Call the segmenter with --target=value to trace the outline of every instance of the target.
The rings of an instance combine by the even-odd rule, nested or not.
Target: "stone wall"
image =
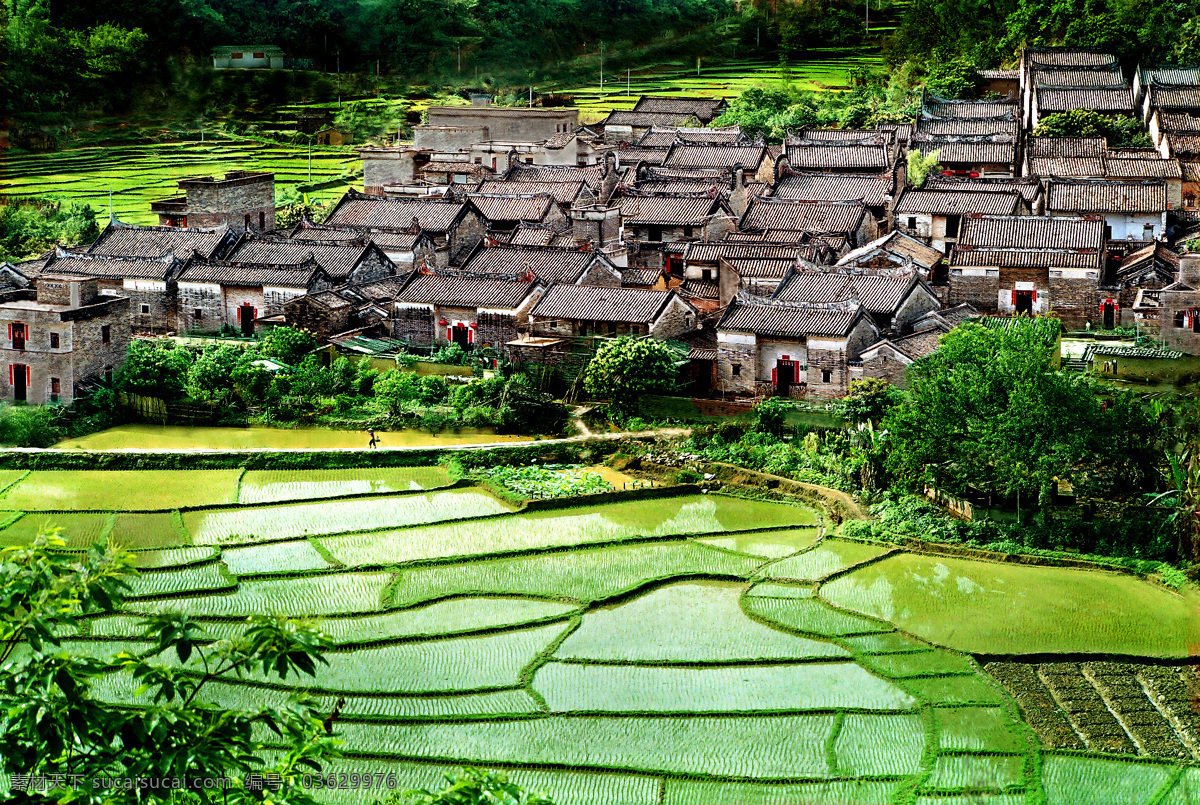
[[[221,329],[226,320],[220,285],[210,284],[201,284],[179,283],[176,287],[176,300],[175,329],[182,334],[192,330],[206,332],[214,332]]]
[[[474,246],[486,234],[487,228],[486,222],[472,210],[468,210],[462,221],[454,229],[449,232],[448,241],[447,259],[466,249]]]
[[[697,321],[697,312],[680,298],[676,296],[671,299],[666,308],[650,326],[650,334],[656,338],[663,339],[675,338],[696,329]]]
[[[236,231],[244,231],[248,228],[257,231],[267,231],[275,229],[274,175],[268,174],[229,180],[214,180],[181,181],[178,186],[186,192],[187,204],[185,213],[189,227],[207,227],[227,223]],[[245,224],[249,215],[249,227]]]
[[[874,357],[863,361],[863,377],[881,379],[901,388],[907,388],[907,372],[908,364],[888,347],[881,347]]]
[[[474,141],[479,142],[484,140],[526,142],[539,142],[577,128],[579,112],[573,108],[558,108],[538,109],[499,107],[432,107],[428,109],[428,126],[465,127],[486,127],[488,136]]]
[[[308,296],[302,296],[285,303],[283,307],[288,326],[304,330],[314,335],[318,341],[322,341],[329,336],[350,329],[351,314],[353,309],[350,305],[333,309],[312,302]]]
[[[718,332],[718,341],[715,385],[717,390],[726,393],[753,395],[755,391],[757,364],[757,352],[755,336],[751,334]]]
[[[621,274],[612,267],[604,259],[595,259],[584,272],[576,284],[581,285],[608,287],[620,287],[622,283]]]
[[[383,187],[388,185],[403,184],[413,184],[415,180],[414,169],[414,151],[407,149],[364,149],[359,152],[362,157],[364,192],[383,195]]]
[[[1178,324],[1178,315],[1181,311],[1200,309],[1200,291],[1165,291],[1160,296],[1162,308],[1160,323],[1160,335],[1169,349],[1177,350],[1193,355],[1200,355],[1200,332],[1195,332],[1195,327]]]
[[[1101,318],[1098,309],[1098,285],[1096,279],[1070,278],[1066,277],[1060,278],[1051,277],[1049,281],[1050,287],[1050,299],[1054,314],[1058,318],[1070,329],[1079,327],[1089,320],[1094,324]]]
[[[511,314],[486,311],[479,311],[476,315],[477,328],[475,338],[476,345],[481,346],[502,347],[509,342],[518,338],[517,317]]]
[[[396,265],[377,247],[372,247],[365,256],[352,270],[347,281],[351,283],[362,283],[385,277],[396,275]]]
[[[901,304],[891,321],[891,328],[898,332],[906,332],[911,329],[911,323],[924,314],[940,308],[940,303],[937,298],[923,287],[918,285]]]
[[[951,271],[949,278],[949,284],[947,305],[954,306],[965,303],[973,306],[981,312],[995,312],[997,308],[997,303],[999,288],[999,275],[993,276],[959,275]]]

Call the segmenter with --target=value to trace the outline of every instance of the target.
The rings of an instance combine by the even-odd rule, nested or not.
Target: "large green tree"
[[[585,369],[584,386],[588,394],[598,398],[607,398],[618,411],[632,412],[641,398],[648,394],[668,392],[677,386],[678,370],[675,363],[675,354],[663,343],[654,339],[624,336],[607,343],[598,350]]]
[[[84,555],[66,552],[63,540],[51,535],[38,537],[30,547],[7,547],[0,556],[0,770],[8,774],[14,796],[25,802],[126,803],[311,803],[299,776],[335,750],[330,715],[311,710],[302,700],[286,707],[246,711],[213,705],[207,686],[214,678],[259,673],[278,680],[313,674],[331,643],[315,629],[281,618],[254,616],[241,635],[216,642],[186,616],[169,614],[147,619],[141,643],[114,644],[111,653],[87,649],[95,644],[72,645],[61,636],[77,633],[80,616],[115,612],[123,603],[134,557],[112,547],[94,546]],[[186,780],[229,778],[233,786],[211,791],[193,784],[183,788],[108,788],[104,780]],[[259,725],[267,729],[283,749],[266,761],[260,751]],[[272,774],[271,783],[256,791],[249,774]],[[37,790],[42,779],[49,781],[51,790]]]
[[[937,352],[909,367],[909,390],[902,404],[891,408],[882,426],[890,433],[889,468],[912,481],[933,483],[952,493],[988,492],[1006,496],[1020,495],[1024,501],[1047,500],[1057,480],[1068,481],[1080,496],[1116,496],[1141,490],[1152,482],[1155,472],[1155,422],[1132,395],[1117,393],[1101,397],[1095,384],[1084,376],[1058,372],[1052,359],[1057,339],[1047,338],[1059,326],[1055,320],[1032,320],[1004,329],[966,323],[943,337]]]

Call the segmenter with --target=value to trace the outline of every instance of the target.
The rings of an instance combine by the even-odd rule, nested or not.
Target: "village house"
[[[488,279],[472,274],[415,271],[394,295],[393,336],[414,346],[429,347],[457,344],[467,349],[484,346],[500,346],[518,337],[517,325],[525,322],[530,310],[541,296],[545,286],[537,280]]]
[[[844,273],[884,274],[913,271],[932,284],[945,284],[944,255],[921,241],[899,231],[895,230],[841,256],[835,264],[836,268]]]
[[[405,277],[388,277],[364,283],[349,284],[305,294],[285,301],[282,307],[282,321],[288,326],[308,332],[321,344],[337,336],[347,334],[385,336],[392,336],[393,302],[399,289],[409,278]]]
[[[1099,217],[969,216],[964,219],[958,242],[952,251],[949,269],[949,305],[970,304],[982,312],[997,312],[1003,315],[1053,313],[1071,326],[1083,326],[1101,315],[1098,296],[1105,260],[1105,222]]]
[[[880,173],[894,170],[899,158],[899,150],[891,132],[876,132],[853,140],[835,140],[787,137],[784,141],[784,155],[788,167],[799,172],[867,173]]]
[[[1159,311],[1159,336],[1167,348],[1180,351],[1189,355],[1200,355],[1200,256],[1187,254],[1181,257],[1179,274],[1176,281],[1158,291]]]
[[[550,193],[532,194],[496,195],[480,193],[471,193],[467,195],[472,206],[483,220],[488,230],[498,232],[510,232],[523,222],[542,224],[553,228],[570,229],[570,224],[567,216]]]
[[[495,173],[494,169],[469,161],[457,161],[431,160],[423,165],[420,170],[422,179],[426,184],[439,186],[462,185],[475,185]]]
[[[1085,108],[1106,115],[1134,115],[1133,95],[1129,83],[1124,79],[1118,59],[1110,54],[1088,49],[1026,47],[1022,52],[1021,61],[1022,114],[1024,128],[1031,132],[1045,115]]]
[[[729,109],[726,99],[698,96],[656,96],[644,95],[639,97],[633,109],[637,113],[660,114],[693,114],[702,125],[706,126]]]
[[[175,302],[173,280],[185,262],[169,252],[159,257],[121,257],[105,255],[80,254],[58,248],[40,272],[73,277],[86,277],[96,280],[94,287],[96,293],[102,296],[121,296],[129,301],[121,309],[129,315],[128,324],[133,329],[146,332],[160,332],[171,329]]]
[[[637,145],[646,148],[669,148],[677,143],[688,143],[694,145],[725,145],[742,143],[748,140],[738,124],[730,126],[704,128],[671,126],[653,126],[638,140]]]
[[[784,162],[777,168],[774,182],[769,192],[769,197],[784,200],[809,201],[848,201],[861,200],[879,226],[886,227],[890,212],[890,207],[903,186],[903,181],[895,171],[877,173],[839,173],[801,172],[793,169]]]
[[[659,339],[675,338],[697,329],[699,322],[697,311],[675,291],[665,291],[563,284],[554,284],[547,289],[530,313],[530,335],[534,340],[599,336],[646,335]]]
[[[912,332],[906,335],[885,337],[863,350],[860,356],[860,369],[862,377],[882,379],[900,388],[907,388],[907,369],[916,361],[933,354],[938,347],[942,336],[964,322],[979,317],[979,312],[968,304],[951,308],[929,311],[912,322]]]
[[[1020,131],[1019,108],[1016,103],[990,100],[978,101],[951,101],[925,93],[909,147],[927,155],[936,150],[942,170],[949,175],[972,177],[1014,177],[1020,166],[1017,155]]]
[[[474,189],[473,193],[488,196],[536,196],[547,195],[551,196],[563,212],[568,214],[572,206],[576,204],[590,205],[596,202],[597,196],[583,180],[554,182],[548,181],[540,182],[484,178]]]
[[[1180,254],[1164,243],[1156,241],[1123,257],[1115,270],[1112,283],[1119,295],[1119,306],[1122,313],[1133,310],[1141,291],[1161,289],[1175,282],[1180,268]],[[1103,326],[1107,328],[1127,325],[1123,322],[1110,323],[1107,314]]]
[[[365,232],[386,231],[397,232],[410,231],[415,227],[432,238],[440,265],[453,264],[457,256],[466,254],[486,233],[486,223],[475,207],[467,201],[378,196],[357,192],[351,188],[326,218],[325,224],[338,227],[359,229]]]
[[[735,214],[740,215],[745,209],[750,199],[764,194],[769,186],[765,183],[746,180],[745,171],[739,168],[670,168],[640,164],[624,181],[625,186],[645,194],[692,196],[703,194],[715,195],[724,200]]]
[[[1108,171],[1103,159],[1107,146],[1105,138],[1029,137],[1026,141],[1022,175],[1046,178],[1104,178]]]
[[[645,194],[632,190],[623,190],[615,202],[620,211],[624,240],[650,244],[673,243],[702,237],[714,216],[724,216],[732,218],[732,211],[719,197],[703,194],[686,196],[674,195]]]
[[[684,142],[671,145],[662,163],[662,167],[680,169],[715,168],[727,170],[741,169],[745,176],[753,177],[757,182],[770,183],[774,175],[775,159],[765,145],[743,144],[698,145]]]
[[[244,336],[254,335],[266,325],[264,319],[277,317],[282,322],[284,304],[290,300],[308,293],[332,287],[335,283],[310,255],[304,262],[292,264],[269,264],[193,258],[178,272],[175,283],[177,298],[175,329],[179,332],[216,332],[226,328],[234,329]]]
[[[231,45],[215,47],[211,52],[213,69],[284,69],[286,54],[282,48],[272,45],[258,44],[256,45]]]
[[[413,127],[414,149],[447,153],[470,152],[476,144],[500,142],[510,145],[540,143],[558,135],[574,132],[578,126],[578,109],[565,107],[532,108],[486,106],[436,106],[428,108],[427,123]],[[512,148],[506,148],[503,152],[506,156]]]
[[[624,143],[631,144],[636,143],[650,131],[655,128],[700,128],[703,123],[694,111],[683,110],[660,112],[612,110],[598,126],[603,132],[603,140],[608,144]]]
[[[622,273],[604,254],[593,250],[568,249],[546,246],[498,244],[492,245],[480,243],[464,262],[461,268],[463,273],[500,278],[523,278],[527,281],[537,279],[548,285],[554,283],[619,287],[622,283]]]
[[[992,192],[907,188],[897,200],[894,209],[896,230],[923,240],[933,248],[948,256],[957,241],[964,215],[971,214],[1004,215],[1022,215],[1030,213],[1020,195],[1014,192]]]
[[[322,268],[326,276],[334,283],[360,283],[395,275],[396,267],[379,246],[363,235],[355,241],[282,238],[248,234],[243,234],[223,259],[233,262],[273,265],[299,264],[311,259]]]
[[[753,200],[745,213],[738,221],[737,229],[741,232],[762,232],[764,240],[775,242],[799,241],[804,242],[829,236],[839,244],[834,248],[839,257],[846,252],[877,237],[879,233],[879,226],[862,201],[791,201],[767,197]]]
[[[753,396],[763,395],[837,397],[846,393],[850,379],[849,362],[857,360],[863,348],[879,339],[878,329],[862,306],[853,300],[824,305],[817,305],[740,297],[730,303],[717,325],[716,389],[723,393]]]
[[[670,149],[669,147],[645,147],[622,144],[611,152],[618,168],[623,171],[641,166],[663,166]]]
[[[1149,242],[1164,235],[1169,204],[1166,183],[1161,180],[1123,181],[1054,179],[1046,181],[1046,211],[1048,216],[1085,215],[1102,215],[1105,223],[1104,240],[1127,240]]]
[[[9,403],[71,403],[85,386],[102,380],[109,383],[125,362],[131,337],[129,299],[123,296],[101,294],[98,279],[73,275],[61,275],[49,272],[36,277],[31,285],[6,271],[0,296],[0,332],[8,336],[0,345],[0,397]]]
[[[1044,214],[1044,194],[1041,180],[1036,176],[1008,177],[1004,178],[948,176],[941,173],[930,173],[921,189],[934,190],[954,190],[968,192],[1015,192],[1020,195],[1024,206],[1030,214],[1039,215]]]
[[[142,226],[123,223],[113,218],[86,250],[87,254],[139,258],[158,258],[170,253],[184,260],[197,253],[204,257],[222,258],[230,250],[237,239],[237,233],[227,224],[211,227]]]
[[[879,331],[902,334],[910,330],[914,321],[928,312],[938,310],[942,305],[934,291],[915,271],[890,275],[845,274],[834,271],[815,271],[806,269],[791,271],[771,297],[772,301],[811,304],[825,304],[856,300],[870,316]]]
[[[418,223],[407,230],[362,229],[332,226],[327,224],[317,224],[303,217],[286,235],[293,241],[355,242],[367,240],[377,246],[396,268],[410,267],[418,263],[433,267],[437,265],[435,244],[432,238],[421,230]]]
[[[233,171],[225,174],[223,178],[197,177],[179,180],[178,187],[182,195],[150,203],[151,211],[159,214],[159,225],[185,227],[215,227],[224,224],[239,232],[251,230],[265,232],[275,229],[274,173]]]

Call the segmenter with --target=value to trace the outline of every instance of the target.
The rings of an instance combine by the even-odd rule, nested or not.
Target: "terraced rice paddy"
[[[640,95],[684,95],[733,98],[751,86],[791,86],[810,91],[842,90],[849,87],[851,69],[882,67],[883,61],[879,54],[868,54],[854,48],[815,48],[807,51],[806,58],[783,67],[777,62],[761,60],[735,60],[708,67],[702,58],[699,71],[695,62],[658,65],[648,69],[631,71],[627,82],[625,73],[606,74],[603,89],[600,85],[598,71],[594,82],[583,86],[566,87],[554,90],[572,95],[584,119],[598,118],[612,109],[631,109]]]
[[[288,449],[363,449],[368,445],[363,432],[314,428],[283,429],[259,426],[251,427],[198,427],[175,425],[127,424],[68,440],[55,446],[59,449],[102,451],[123,450],[235,450]],[[434,434],[412,429],[392,432],[377,431],[382,448],[407,447],[429,447],[450,445],[496,443],[526,440],[530,437],[515,435],[500,435],[482,429],[462,429]]]
[[[1042,651],[1058,639],[1078,651],[1108,652],[1115,645],[1172,657],[1184,628],[1170,613],[1191,600],[1126,576],[926,557],[822,536],[824,523],[802,506],[717,495],[686,495],[517,512],[476,487],[452,488],[442,469],[426,468],[348,471],[194,471],[153,487],[139,472],[7,474],[1,542],[23,542],[49,521],[67,524],[73,549],[96,537],[129,537],[143,569],[120,613],[81,618],[67,650],[104,656],[145,646],[139,615],[184,611],[215,640],[237,635],[249,614],[309,617],[336,645],[313,679],[223,678],[205,688],[208,700],[246,710],[281,704],[295,691],[310,691],[320,714],[345,697],[337,725],[348,755],[325,770],[395,772],[401,788],[439,785],[443,773],[465,764],[504,769],[517,782],[567,805],[884,805],[1030,805],[1034,803],[1185,805],[1196,802],[1200,719],[1191,708],[1191,668],[1152,664],[991,662],[998,654]],[[1124,638],[1102,618],[1140,623],[1148,607],[1161,614],[1157,632]],[[97,690],[115,702],[140,702],[134,681],[114,673]],[[322,803],[367,802],[362,791],[313,791]],[[1074,618],[1077,635],[1045,618]],[[974,609],[976,596],[990,603],[990,620]],[[60,510],[83,501],[94,511]]]
[[[125,222],[143,224],[157,224],[157,215],[150,211],[150,202],[177,195],[177,181],[187,177],[221,175],[230,170],[273,171],[278,192],[286,188],[309,188],[310,196],[320,199],[338,198],[350,185],[356,171],[361,173],[360,162],[352,149],[313,148],[312,157],[312,180],[308,178],[308,148],[225,138],[214,140],[70,149],[48,154],[9,155],[0,169],[0,191],[6,194],[48,196],[91,205],[93,209],[107,214],[111,190],[113,214]]]

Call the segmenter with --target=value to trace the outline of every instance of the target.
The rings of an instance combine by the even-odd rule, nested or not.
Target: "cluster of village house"
[[[432,108],[410,145],[363,149],[364,190],[347,192],[326,220],[276,229],[273,175],[238,172],[180,182],[181,196],[154,203],[160,227],[109,222],[95,244],[0,268],[0,338],[7,323],[0,384],[7,399],[68,400],[79,383],[112,371],[132,333],[255,332],[279,324],[297,325],[346,350],[386,347],[422,350],[455,343],[515,360],[578,369],[601,338],[632,333],[686,344],[694,394],[838,396],[859,376],[902,382],[906,366],[936,349],[941,335],[967,318],[1052,313],[1072,329],[1142,325],[1175,350],[1200,353],[1200,276],[1182,247],[1200,228],[1200,69],[1137,69],[1129,83],[1115,57],[1086,49],[1028,49],[1016,70],[982,71],[987,101],[958,101],[926,95],[914,120],[868,129],[808,129],[792,132],[780,146],[752,140],[736,126],[710,126],[728,106],[723,99],[643,96],[631,111],[614,111],[598,125],[580,125],[574,108],[500,108],[479,97],[470,106]],[[1110,148],[1103,139],[1033,137],[1031,132],[1044,115],[1077,108],[1144,120],[1154,148]],[[940,166],[918,189],[906,178],[906,155],[937,152]]]

